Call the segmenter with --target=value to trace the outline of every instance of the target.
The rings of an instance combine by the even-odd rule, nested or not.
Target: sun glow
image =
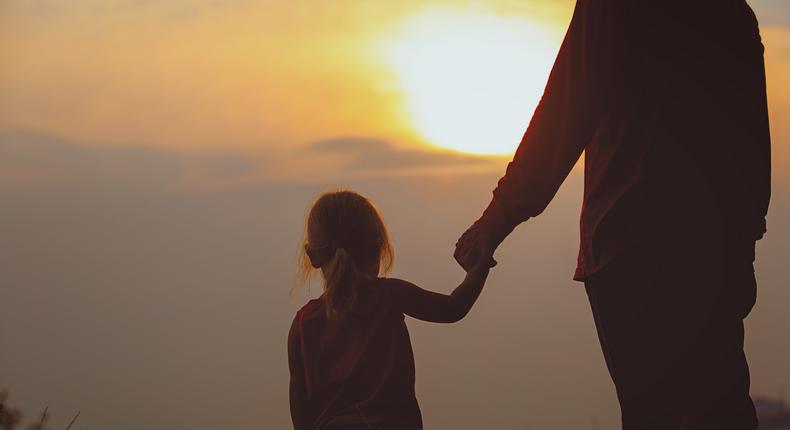
[[[464,152],[482,154],[510,154],[518,144],[541,96],[557,49],[557,41],[549,27],[525,18],[449,9],[433,9],[421,12],[406,20],[399,29],[398,35],[385,46],[386,57],[396,75],[400,89],[404,93],[409,116],[414,128],[429,144]]]

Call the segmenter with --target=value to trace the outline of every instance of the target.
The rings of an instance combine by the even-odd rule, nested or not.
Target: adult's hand
[[[463,269],[468,271],[479,264],[483,264],[483,259],[488,260],[484,263],[493,268],[497,264],[493,257],[494,248],[495,248],[490,236],[485,233],[476,225],[473,225],[463,233],[456,243],[454,258]]]

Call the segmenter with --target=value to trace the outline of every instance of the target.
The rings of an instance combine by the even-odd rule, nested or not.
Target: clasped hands
[[[454,258],[464,270],[469,271],[480,266],[485,265],[490,268],[496,266],[498,262],[492,257],[496,247],[490,235],[484,232],[477,224],[473,225],[463,233],[456,243]]]

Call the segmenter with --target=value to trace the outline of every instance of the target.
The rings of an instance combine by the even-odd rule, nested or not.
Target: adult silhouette
[[[455,257],[464,268],[472,265],[482,247],[497,247],[518,224],[543,212],[584,150],[584,194],[580,225],[581,241],[575,280],[584,281],[604,356],[619,397],[623,429],[756,429],[757,421],[749,393],[749,370],[743,350],[743,320],[755,303],[756,289],[753,267],[755,242],[763,236],[770,193],[770,146],[762,44],[755,16],[745,0],[578,0],[543,96],[519,146],[484,213],[458,240]]]

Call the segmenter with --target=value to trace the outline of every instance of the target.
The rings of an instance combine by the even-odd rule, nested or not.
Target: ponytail
[[[322,268],[325,280],[325,305],[327,317],[330,321],[334,319],[356,309],[359,297],[358,290],[358,283],[362,280],[363,276],[358,267],[355,261],[345,248],[341,247],[337,247],[332,257]]]

